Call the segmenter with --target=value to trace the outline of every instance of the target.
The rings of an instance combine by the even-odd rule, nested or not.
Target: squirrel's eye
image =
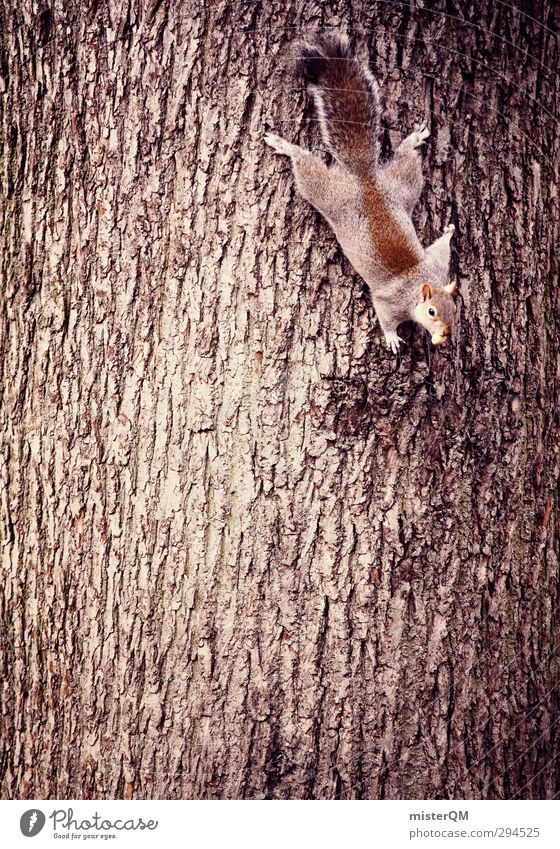
[[[436,313],[435,309],[431,307],[428,310],[428,312],[431,317],[435,317]]]

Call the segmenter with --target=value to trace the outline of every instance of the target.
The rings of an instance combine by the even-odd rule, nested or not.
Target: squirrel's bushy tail
[[[378,86],[369,69],[355,57],[345,37],[329,35],[316,35],[312,41],[300,44],[297,69],[305,78],[314,99],[324,141],[333,156],[354,173],[372,172],[376,167],[378,156],[381,109]]]

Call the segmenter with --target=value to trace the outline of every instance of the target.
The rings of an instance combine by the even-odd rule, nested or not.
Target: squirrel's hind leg
[[[297,187],[302,196],[324,215],[330,215],[337,207],[339,203],[333,177],[333,172],[319,159],[310,152],[271,133],[266,133],[264,140],[269,145],[278,153],[290,156]]]
[[[418,201],[422,190],[424,180],[421,164],[421,157],[419,149],[429,135],[429,131],[426,125],[422,125],[403,140],[395,152],[394,157],[381,169],[387,183],[387,189],[406,210],[410,215]]]
[[[430,131],[425,123],[420,125],[402,141],[400,147],[410,147],[413,149],[419,148],[427,139],[430,135]]]
[[[278,153],[282,155],[293,156],[296,151],[301,149],[279,136],[273,133],[266,133],[263,140]]]

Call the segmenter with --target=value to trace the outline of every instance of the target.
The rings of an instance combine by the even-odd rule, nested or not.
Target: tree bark
[[[0,614],[2,651],[0,771],[3,798],[550,798],[559,792],[559,397],[558,3],[523,3],[523,12],[499,0],[438,1],[427,7],[398,2],[191,2],[104,0],[3,0],[0,8],[2,481]],[[458,320],[452,343],[435,352],[418,327],[404,328],[407,346],[398,359],[387,351],[366,294],[324,221],[296,194],[289,164],[263,145],[265,127],[320,151],[317,118],[291,66],[292,42],[316,28],[348,32],[371,59],[385,98],[384,155],[423,118],[431,127],[417,224],[424,245],[455,223],[453,264],[459,281]]]

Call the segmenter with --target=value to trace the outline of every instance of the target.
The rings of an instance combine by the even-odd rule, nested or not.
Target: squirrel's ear
[[[422,287],[422,297],[423,301],[427,301],[426,300],[431,298],[432,296],[432,291],[430,285],[426,283]]]
[[[445,287],[444,288],[445,292],[452,296],[454,296],[456,291],[457,285],[457,281],[455,278],[450,284]]]

